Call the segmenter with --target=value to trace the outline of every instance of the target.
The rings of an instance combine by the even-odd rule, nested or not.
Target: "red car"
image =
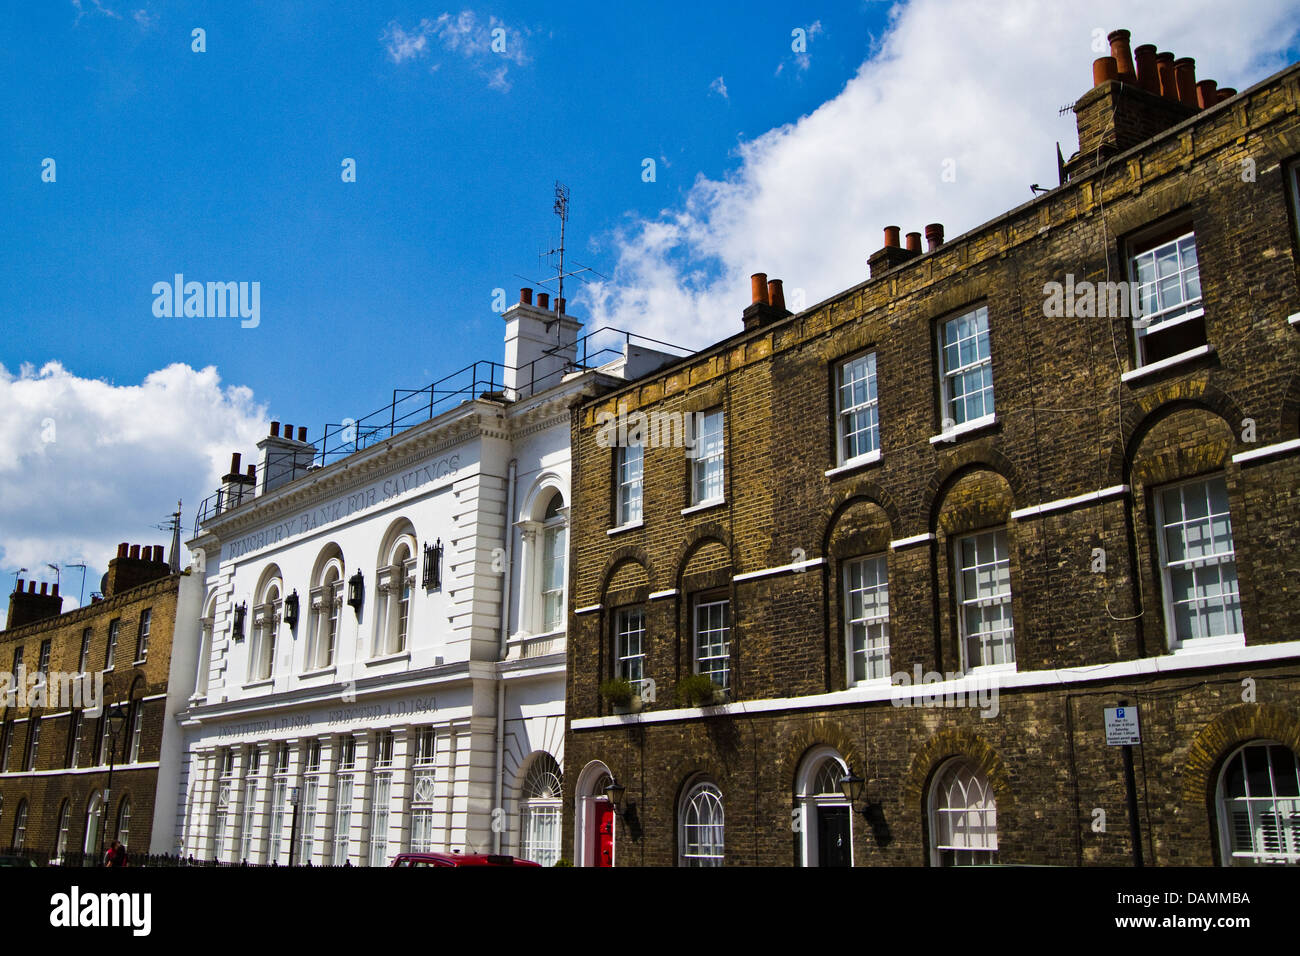
[[[432,853],[404,853],[396,856],[392,864],[393,867],[444,867],[467,866],[500,866],[539,867],[540,864],[506,855],[486,854]]]

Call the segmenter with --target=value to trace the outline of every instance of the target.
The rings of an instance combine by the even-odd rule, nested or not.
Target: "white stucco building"
[[[670,358],[619,333],[616,349],[608,332],[577,338],[581,324],[527,290],[506,313],[505,362],[477,362],[423,391],[395,392],[393,405],[368,418],[328,428],[318,447],[276,423],[259,445],[258,464],[241,476],[237,456],[220,492],[206,503],[190,546],[206,582],[200,653],[191,705],[178,716],[185,743],[176,792],[176,848],[181,854],[226,862],[384,865],[402,851],[503,852],[551,864],[560,854],[571,407],[583,397],[657,367]]]

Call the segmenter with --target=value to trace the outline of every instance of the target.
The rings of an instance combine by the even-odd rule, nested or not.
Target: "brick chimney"
[[[900,245],[900,226],[886,226],[884,230],[884,246],[869,257],[868,261],[870,278],[874,278],[920,254],[919,233],[909,233],[907,247]]]
[[[1197,82],[1192,58],[1176,58],[1172,52],[1157,52],[1154,45],[1146,44],[1136,48],[1136,58],[1130,48],[1130,39],[1128,30],[1115,30],[1109,36],[1111,56],[1098,58],[1093,65],[1093,87],[1076,102],[1073,109],[1076,115],[1080,149],[1064,166],[1063,173],[1067,180],[1102,164],[1108,159],[1172,127],[1222,100],[1212,81]]]
[[[170,568],[165,558],[163,545],[151,546],[129,545],[125,542],[119,544],[116,557],[109,562],[103,590],[106,599],[129,589],[169,576]]]
[[[785,305],[782,280],[774,279],[769,281],[766,273],[756,273],[751,276],[751,304],[742,312],[743,328],[749,330],[792,315]]]
[[[47,593],[49,586],[46,582],[41,582],[38,593],[36,581],[28,581],[25,591],[23,579],[17,579],[14,592],[10,595],[6,624],[6,630],[49,618],[58,616],[61,612],[62,597],[60,597],[58,583],[52,585],[52,589]]]

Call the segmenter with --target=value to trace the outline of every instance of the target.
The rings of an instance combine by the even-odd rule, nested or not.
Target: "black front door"
[[[818,835],[818,853],[819,865],[823,867],[851,867],[850,810],[847,806],[818,807],[817,815]]]

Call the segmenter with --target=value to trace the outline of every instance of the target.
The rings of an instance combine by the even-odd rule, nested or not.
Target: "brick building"
[[[118,838],[134,853],[171,852],[172,802],[155,800],[160,779],[174,778],[179,759],[179,730],[173,720],[193,683],[202,582],[188,571],[174,574],[160,547],[121,544],[103,583],[103,599],[63,614],[58,589],[19,580],[10,599],[6,629],[0,633],[0,667],[7,667],[13,693],[0,696],[0,844],[42,860],[81,862],[83,854],[94,862],[109,839]]]
[[[565,791],[564,844],[578,865],[765,865],[1128,864],[1139,846],[1146,864],[1300,863],[1300,616],[1295,582],[1300,563],[1300,290],[1297,286],[1298,64],[1240,93],[1195,80],[1195,65],[1116,34],[1076,107],[1081,150],[1061,167],[1061,186],[947,243],[938,224],[901,240],[896,226],[869,261],[870,279],[794,316],[784,309],[780,283],[758,273],[742,331],[683,361],[587,402],[575,416],[566,757],[574,787]],[[1105,742],[1103,710],[1137,707],[1142,743],[1132,748],[1139,838],[1131,838],[1123,749]]]

